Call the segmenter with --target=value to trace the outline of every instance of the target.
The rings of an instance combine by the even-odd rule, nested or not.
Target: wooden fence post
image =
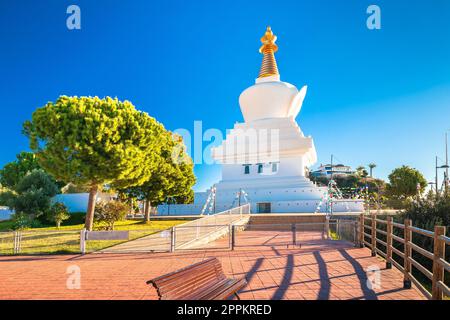
[[[387,244],[386,251],[386,269],[391,269],[392,267],[392,242],[393,222],[393,218],[391,217],[387,217],[386,232],[387,233],[386,240],[386,246]]]
[[[371,217],[372,218],[371,225],[371,253],[372,257],[376,256],[376,214],[372,214]]]
[[[361,215],[360,213],[359,230],[359,244],[361,248],[364,248],[364,228],[365,224],[364,213],[362,213]]]
[[[445,259],[445,242],[439,238],[441,235],[445,235],[446,231],[446,227],[442,226],[435,226],[434,235],[434,253],[433,266],[432,271],[433,269],[432,288],[432,300],[443,300],[443,292],[438,283],[440,281],[444,282],[444,266],[439,263],[439,259]]]
[[[410,275],[412,270],[411,269],[411,263],[409,259],[411,256],[412,250],[410,244],[409,244],[412,240],[412,232],[410,228],[412,224],[411,220],[407,218],[404,222],[404,242],[405,240],[404,247],[404,288],[406,289],[410,289],[411,287],[411,282]]]

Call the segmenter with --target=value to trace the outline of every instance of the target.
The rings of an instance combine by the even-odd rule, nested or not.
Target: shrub
[[[12,226],[13,230],[23,230],[31,228],[38,228],[43,226],[41,222],[26,214],[20,213],[15,213],[12,218],[13,224]]]
[[[123,220],[126,216],[130,209],[127,205],[119,201],[111,201],[107,202],[100,202],[96,204],[94,217],[94,221],[99,224],[104,226],[104,230],[114,230],[114,224],[118,221]]]
[[[61,222],[68,219],[70,216],[66,207],[63,203],[58,202],[54,202],[49,209],[46,214],[47,219],[52,222],[56,223],[57,228],[59,229],[60,227]]]

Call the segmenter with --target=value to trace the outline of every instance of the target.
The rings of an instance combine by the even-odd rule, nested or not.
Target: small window
[[[263,171],[263,164],[258,164],[258,172],[260,175]]]
[[[250,174],[250,165],[244,165],[244,174]]]
[[[278,168],[278,167],[277,163],[272,163],[272,172],[277,172]]]

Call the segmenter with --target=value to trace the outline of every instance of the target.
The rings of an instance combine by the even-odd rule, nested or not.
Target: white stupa
[[[318,160],[312,136],[305,136],[295,119],[299,113],[307,91],[306,85],[300,91],[292,84],[281,81],[274,54],[277,50],[276,37],[268,26],[265,34],[261,39],[262,45],[259,52],[263,54],[262,65],[256,83],[242,92],[238,99],[245,123],[236,123],[227,135],[221,146],[212,149],[212,158],[222,164],[222,179],[206,193],[196,193],[194,204],[184,205],[158,206],[158,214],[181,214],[208,213],[213,209],[216,213],[250,201],[252,213],[303,213],[326,212],[330,210],[327,187],[318,187],[307,178],[307,169]],[[363,211],[363,201],[345,200],[332,202],[334,212]]]

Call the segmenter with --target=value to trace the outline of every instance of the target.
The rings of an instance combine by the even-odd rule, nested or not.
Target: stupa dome
[[[272,32],[271,28],[267,27],[265,34],[261,39],[262,45],[259,50],[263,55],[263,59],[258,78],[256,80],[256,84],[248,88],[242,92],[239,98],[239,103],[245,122],[249,122],[262,119],[275,118],[296,117],[300,110],[306,91],[306,86],[299,91],[294,85],[280,81],[280,76],[274,54],[279,48],[275,43],[277,38]]]

